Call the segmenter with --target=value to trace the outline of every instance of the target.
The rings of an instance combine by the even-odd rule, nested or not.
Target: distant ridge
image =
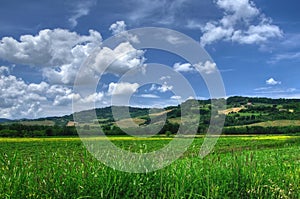
[[[4,118],[0,118],[0,123],[11,122],[12,120]]]
[[[84,120],[92,122],[96,110],[97,119],[101,122],[105,123],[106,122],[110,122],[114,120],[112,113],[112,107],[107,107],[97,108],[94,110],[86,110],[71,114],[63,116],[54,116],[35,119],[19,119],[13,120],[4,118],[0,118],[0,123],[25,122],[34,122],[35,126],[40,120],[41,124],[45,124],[45,121],[54,121],[55,125],[64,126],[70,121],[74,121],[73,116],[74,114],[83,115]],[[300,99],[285,99],[283,98],[275,99],[264,97],[253,97],[235,96],[231,96],[226,99],[227,107],[229,108],[242,107],[250,104],[264,104],[269,106],[282,105],[286,105],[296,103],[300,103]],[[129,107],[131,117],[134,118],[136,117],[139,118],[143,117],[149,114],[149,108]],[[197,100],[200,106],[204,112],[205,106],[211,103],[211,99],[204,100]],[[168,110],[173,110],[168,115],[172,114],[172,112],[176,112],[180,108],[180,104],[177,106],[168,106],[163,109]],[[192,99],[182,102],[187,103]],[[280,110],[283,111],[282,107]],[[203,111],[201,114],[203,115]],[[122,106],[119,107],[122,108]],[[217,99],[212,99],[213,100]]]

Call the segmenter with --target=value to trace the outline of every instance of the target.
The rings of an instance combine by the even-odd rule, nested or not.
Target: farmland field
[[[197,156],[204,138],[196,138],[184,155],[172,164],[158,171],[139,174],[122,172],[108,167],[96,160],[85,148],[78,137],[38,138],[0,138],[0,178],[0,198],[300,198],[300,136],[271,135],[267,136],[225,136],[220,138],[212,153],[202,159]],[[165,137],[143,138],[137,139],[130,137],[122,136],[118,137],[110,137],[114,144],[128,150],[142,153],[158,149],[169,143],[173,139]]]
[[[247,125],[244,126],[260,126],[264,127],[281,126],[300,126],[300,120],[276,120],[274,121],[269,121],[263,122]]]

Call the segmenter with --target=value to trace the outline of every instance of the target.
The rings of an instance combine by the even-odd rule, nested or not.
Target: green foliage
[[[238,105],[236,106],[244,105],[249,102],[253,103],[253,104],[257,103],[266,104],[277,104],[275,105],[284,104],[292,104],[299,103],[300,101],[300,99],[284,99],[282,98],[278,99],[274,99],[262,97],[251,97],[233,96],[235,97],[230,97],[226,100],[228,105]]]
[[[223,134],[225,134],[230,135],[230,134],[234,135],[244,134],[249,135],[254,134],[266,134],[264,135],[270,134],[268,135],[277,134],[286,134],[286,135],[290,134],[294,134],[300,132],[300,126],[271,126],[267,127],[257,126],[246,126],[242,127],[232,127],[224,128],[223,130]]]
[[[2,129],[1,131],[0,129],[0,136],[3,137],[18,137],[18,135],[19,135],[17,130],[6,129]]]
[[[0,137],[31,137],[52,136],[66,136],[77,135],[77,131],[76,131],[75,127],[70,127],[50,126],[41,126],[37,125],[33,126],[24,125],[17,123],[13,123],[15,124],[7,125],[1,125],[0,132]]]
[[[173,134],[172,133],[171,131],[166,131],[166,133],[165,133],[167,137],[169,137]]]

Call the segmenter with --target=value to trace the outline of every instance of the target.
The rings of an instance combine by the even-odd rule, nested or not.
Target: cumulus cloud
[[[204,63],[200,62],[196,64],[192,65],[189,63],[185,63],[183,64],[179,63],[175,63],[173,66],[174,70],[178,72],[195,72],[197,68],[201,73],[210,74],[215,73],[218,69],[217,70],[216,64],[209,61],[207,61]]]
[[[3,37],[0,41],[0,59],[7,61],[13,64],[27,65],[42,72],[44,79],[41,83],[28,83],[23,80],[11,75],[8,67],[4,66],[0,66],[0,86],[1,88],[0,117],[15,118],[22,118],[20,117],[33,118],[40,117],[44,114],[59,115],[63,113],[70,113],[72,100],[81,103],[100,102],[106,96],[103,92],[95,93],[83,97],[73,91],[72,87],[79,68],[86,59],[93,53],[97,53],[86,71],[90,72],[88,76],[96,77],[102,70],[104,66],[111,65],[105,72],[119,75],[130,69],[141,66],[143,68],[145,60],[143,50],[137,50],[131,45],[129,40],[133,40],[137,42],[137,38],[129,34],[125,35],[130,39],[118,45],[113,49],[106,47],[100,47],[102,40],[101,34],[95,30],[90,30],[88,35],[80,35],[75,32],[62,29],[45,29],[40,31],[35,35],[22,35],[18,40],[11,37]],[[119,95],[136,91],[139,85],[137,84],[122,83],[118,84],[111,83],[108,87],[108,95],[112,93]],[[110,28],[115,34],[120,33],[127,29],[125,22],[120,22]],[[62,108],[53,109],[53,106]]]
[[[111,25],[109,29],[111,32],[112,30],[112,34],[118,37],[126,39],[125,40],[125,41],[129,41],[134,43],[138,43],[140,42],[137,36],[129,33],[127,32],[126,27],[127,26],[124,21],[117,21]]]
[[[162,85],[157,88],[158,91],[162,93],[164,93],[173,89],[173,86],[172,85],[168,85],[167,82],[164,82]]]
[[[126,82],[116,83],[113,82],[109,84],[107,95],[128,95],[133,93],[136,92],[139,87],[139,84],[137,83],[130,83]]]
[[[78,23],[78,19],[89,14],[91,7],[95,5],[96,3],[96,1],[94,0],[83,0],[85,1],[74,2],[75,7],[74,5],[73,15],[67,20],[69,21],[72,28],[76,27]]]
[[[163,84],[159,86],[155,84],[152,84],[149,90],[150,91],[160,91],[158,92],[164,93],[173,89],[173,86],[172,85],[168,85],[167,81],[166,83],[165,81]]]
[[[32,85],[30,86],[23,81],[24,80],[19,79],[14,76],[10,75],[6,75],[3,70],[0,70],[0,94],[1,98],[0,105],[0,117],[9,118],[19,118],[26,117],[33,118],[37,116],[42,111],[41,106],[41,102],[46,100],[45,96],[40,95],[40,89],[38,85],[36,87]]]
[[[98,102],[102,100],[104,96],[104,93],[102,92],[97,92],[99,93],[94,93],[85,97],[85,98],[80,99],[82,103],[93,103]]]
[[[43,75],[52,83],[72,84],[75,77],[76,72],[82,63],[93,50],[101,44],[102,38],[99,32],[92,30],[89,31],[89,35],[85,36],[79,35],[77,33],[62,29],[53,29],[55,30],[46,29],[41,31],[36,35],[22,35],[18,41],[10,37],[5,37],[0,40],[0,59],[19,64],[37,67],[43,71]]]
[[[129,42],[125,42],[120,44],[114,49],[112,49],[105,47],[99,51],[95,59],[95,63],[93,66],[94,69],[99,72],[107,72],[115,74],[121,74],[131,69],[139,66],[143,66],[145,61],[144,55],[144,51],[135,49]],[[108,67],[106,71],[105,67]]]
[[[109,29],[111,32],[112,30],[113,35],[116,35],[122,33],[126,31],[126,25],[124,21],[117,21],[111,25]]]
[[[217,72],[217,69],[216,64],[209,61],[207,61],[204,63],[200,62],[196,64],[194,64],[194,67],[198,69],[201,73],[210,74]]]
[[[5,66],[0,66],[0,74],[4,74],[7,73],[5,74],[9,73],[9,68]]]
[[[82,54],[86,53],[87,54],[101,43],[102,38],[99,32],[90,29],[88,36],[82,36],[77,34],[77,33],[62,29],[56,29],[52,30],[48,29],[45,29],[40,31],[37,35],[22,35],[18,41],[11,37],[3,37],[0,41],[0,58],[8,61],[12,63],[22,64],[26,65],[43,67],[56,66],[71,63],[73,59],[77,57],[77,53],[82,52]]]
[[[71,112],[71,106],[72,100],[83,103],[98,102],[102,100],[104,95],[103,92],[93,93],[84,97],[80,96],[78,93],[74,93],[72,89],[62,85],[51,85],[43,81],[39,83],[27,83],[23,80],[12,75],[9,75],[9,68],[4,66],[0,67],[0,94],[1,98],[0,105],[0,117],[16,119],[21,118],[34,118],[48,116],[50,112],[54,115],[66,114]]]
[[[112,63],[108,70],[105,72],[120,74],[127,70],[138,66],[142,66],[145,60],[144,56],[144,51],[135,49],[128,41],[119,44],[114,50],[106,47],[102,48],[98,47],[102,43],[102,38],[99,32],[92,30],[89,31],[89,35],[80,35],[75,32],[71,32],[63,29],[46,29],[41,31],[36,35],[24,35],[20,37],[19,41],[10,37],[5,37],[0,40],[0,58],[9,62],[19,64],[32,66],[38,68],[43,72],[43,76],[52,84],[57,84],[72,85],[76,76],[78,69],[91,53],[97,50],[100,51],[96,57],[95,64],[91,66],[95,73],[108,64]]]
[[[281,84],[281,81],[277,81],[273,78],[269,78],[271,79],[266,80],[266,84],[269,85],[276,85]]]
[[[81,96],[77,93],[73,93],[71,90],[67,90],[67,92],[63,95],[57,95],[54,100],[53,102],[53,106],[69,106],[72,102],[72,101],[76,102],[76,105],[81,104],[86,104],[99,102],[103,99],[104,95],[103,92],[100,92],[96,93],[96,92],[86,96]]]
[[[179,63],[175,63],[173,66],[174,70],[178,72],[191,72],[195,70],[193,66],[189,63],[185,63],[183,64]]]
[[[69,105],[72,101],[73,98],[81,98],[77,95],[79,94],[68,93],[70,94],[68,94],[61,96],[56,96],[54,101],[53,104],[55,106],[65,106]]]
[[[283,34],[279,27],[272,24],[272,20],[264,15],[256,6],[251,0],[218,0],[215,2],[218,8],[224,10],[224,16],[220,20],[207,22],[205,26],[201,27],[203,34],[200,40],[202,45],[204,46],[220,40],[236,42],[242,44],[260,44],[272,38],[281,37]]]
[[[95,102],[101,101],[105,96],[103,92],[91,94],[83,97],[73,91],[72,87],[79,68],[86,59],[93,53],[98,52],[83,75],[90,77],[96,77],[108,63],[112,65],[104,72],[119,75],[128,70],[139,66],[143,69],[145,60],[144,55],[144,51],[135,49],[128,41],[121,43],[113,49],[106,47],[100,47],[102,42],[102,38],[99,32],[92,30],[89,31],[89,35],[82,35],[62,29],[46,29],[41,31],[36,35],[22,35],[18,40],[11,37],[3,37],[0,41],[0,59],[5,60],[13,64],[27,65],[42,72],[44,79],[41,83],[28,83],[11,75],[8,67],[4,66],[0,66],[1,82],[1,90],[0,117],[15,118],[22,118],[20,117],[33,118],[40,117],[44,114],[58,115],[70,113],[72,100],[82,103]],[[135,91],[137,84],[127,85],[123,88],[122,84],[115,89],[117,94],[128,91]],[[110,90],[117,85],[110,84]],[[62,107],[54,110],[53,106]]]

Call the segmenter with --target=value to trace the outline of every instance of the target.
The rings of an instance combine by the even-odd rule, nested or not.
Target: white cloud
[[[10,37],[5,37],[0,40],[0,58],[8,61],[13,63],[24,64],[32,66],[46,67],[49,66],[57,66],[65,64],[72,63],[72,60],[77,57],[78,50],[79,51],[87,54],[101,43],[102,39],[101,35],[97,31],[91,30],[89,32],[90,35],[86,36],[82,36],[77,34],[77,33],[62,29],[56,29],[52,30],[48,29],[44,29],[39,32],[38,35],[33,36],[31,35],[22,35],[20,38],[20,42]]]
[[[175,95],[171,97],[171,99],[178,100],[182,99],[182,97],[180,96]]]
[[[107,102],[106,97],[110,97],[102,92],[97,93],[93,93],[87,96],[81,96],[73,91],[72,87],[79,68],[91,53],[98,51],[96,59],[91,61],[90,68],[84,72],[91,72],[87,77],[91,78],[91,74],[95,77],[105,64],[112,64],[106,72],[119,75],[130,69],[140,66],[143,69],[145,59],[143,50],[137,50],[128,42],[121,43],[113,49],[99,47],[103,39],[98,31],[89,30],[89,35],[82,35],[62,29],[46,29],[41,31],[36,35],[22,35],[19,40],[9,37],[3,37],[0,41],[0,59],[7,61],[13,64],[29,65],[36,69],[41,71],[45,80],[39,83],[27,83],[23,80],[11,75],[8,67],[4,66],[0,66],[0,94],[1,98],[0,107],[0,117],[13,118],[34,118],[52,115],[61,115],[71,113],[72,109],[71,105],[73,100],[81,104],[93,102],[100,102],[100,106]],[[108,85],[109,92],[115,86],[114,94],[120,94],[137,91],[139,84],[121,84],[117,86],[113,84]]]
[[[224,26],[226,27],[236,25],[234,24],[238,22],[236,21],[242,20],[249,23],[250,20],[254,17],[258,16],[260,13],[253,2],[248,0],[217,0],[216,3],[218,7],[224,10],[228,14],[223,17],[221,21]]]
[[[188,99],[187,97],[185,101],[190,100],[194,100],[196,98],[192,96],[189,96]]]
[[[272,24],[272,20],[268,18],[262,13],[260,11],[252,1],[248,0],[218,0],[215,2],[218,8],[224,10],[224,16],[220,20],[207,22],[206,25],[201,28],[203,34],[201,38],[201,44],[204,46],[220,40],[237,42],[241,44],[261,44],[272,38],[282,37],[283,33],[278,26]]]
[[[286,61],[293,60],[291,61],[300,60],[300,52],[295,52],[293,53],[286,53],[278,54],[273,57],[272,58],[272,59],[268,62],[272,64],[277,63],[281,61],[285,61],[284,60]]]
[[[232,28],[225,28],[221,26],[217,26],[219,25],[215,23],[208,22],[205,27],[202,28],[202,32],[204,33],[201,38],[201,45],[206,46],[204,45],[210,44],[216,41],[221,40],[229,40],[229,39],[235,30]]]
[[[281,81],[277,81],[273,78],[269,78],[271,79],[266,80],[266,84],[269,85],[276,85],[281,84]]]
[[[25,35],[21,36],[19,41],[16,40],[10,37],[5,37],[0,40],[0,59],[6,60],[12,63],[34,66],[39,68],[43,71],[43,75],[52,83],[72,84],[74,80],[76,72],[82,63],[93,50],[101,44],[102,38],[99,32],[92,30],[89,31],[89,35],[85,36],[78,35],[77,33],[62,29],[56,29],[52,30],[46,29],[41,31],[36,35]]]
[[[78,93],[74,93],[72,89],[62,85],[50,85],[43,81],[39,83],[27,83],[23,80],[12,75],[9,75],[9,68],[4,66],[0,68],[0,94],[1,98],[0,103],[0,118],[10,118],[14,119],[25,118],[34,118],[43,117],[51,115],[56,115],[70,114],[72,109],[71,106],[72,100],[82,103],[99,102],[102,100],[104,95],[103,92],[95,93],[89,95],[85,97],[81,97]]]
[[[28,86],[28,90],[30,93],[33,92],[38,94],[41,95],[46,94],[44,93],[48,92],[49,88],[49,84],[45,82],[42,81],[42,82],[38,84],[34,83],[30,83]]]
[[[190,29],[200,29],[204,27],[199,23],[194,20],[188,20],[187,23],[186,27]]]
[[[157,90],[157,86],[154,84],[152,84],[149,90],[149,91],[153,91]]]
[[[182,42],[186,42],[184,41],[178,37],[175,36],[171,34],[170,34],[166,36],[166,40],[170,43],[174,45],[184,43]]]
[[[255,44],[253,43],[259,44],[265,42],[269,39],[272,38],[281,37],[282,35],[281,31],[278,26],[273,25],[266,23],[268,24],[261,23],[261,24],[254,26],[255,25],[251,25],[247,31],[243,31],[239,30],[235,31],[232,36],[232,41],[235,41],[242,44]]]
[[[153,94],[141,94],[140,97],[147,98],[154,98],[152,99],[161,98],[157,95]]]
[[[134,43],[138,43],[140,42],[137,36],[135,35],[129,34],[126,29],[126,25],[127,26],[124,21],[117,21],[111,25],[109,29],[111,32],[112,30],[112,34],[119,37],[123,38],[127,41],[130,41]]]
[[[40,94],[39,85],[34,89],[23,81],[22,79],[19,79],[14,76],[4,74],[3,71],[0,71],[0,94],[1,98],[0,105],[0,117],[9,118],[22,118],[24,117],[33,118],[39,115],[42,111],[41,107],[41,103],[47,99],[42,95]]]
[[[102,100],[104,96],[104,93],[102,92],[97,92],[99,93],[94,93],[85,97],[86,98],[81,99],[81,102],[84,103],[93,103],[98,102]]]
[[[91,7],[95,5],[96,3],[96,1],[94,0],[83,0],[85,1],[74,2],[76,3],[73,2],[75,5],[73,12],[73,15],[67,20],[69,21],[72,28],[76,27],[78,23],[78,19],[89,14]]]
[[[114,50],[106,47],[100,49],[99,46],[102,42],[102,38],[99,32],[91,30],[87,36],[78,35],[77,33],[61,29],[56,29],[52,30],[46,29],[41,31],[36,35],[22,35],[18,41],[10,37],[5,37],[0,40],[0,59],[2,59],[14,63],[33,66],[41,69],[45,78],[52,84],[59,84],[72,85],[76,76],[78,69],[91,53],[98,49],[99,51],[94,65],[91,65],[92,69],[99,72],[103,66],[112,63],[107,72],[118,74],[122,74],[129,69],[139,66],[143,66],[145,60],[144,56],[144,51],[135,49],[129,42],[124,42],[118,45]]]
[[[254,91],[262,91],[272,89],[272,87],[258,87],[260,88],[255,88]]]
[[[56,106],[69,106],[72,102],[72,100],[76,102],[76,105],[78,105],[78,103],[82,105],[86,104],[99,102],[103,99],[104,95],[103,92],[95,93],[93,93],[89,95],[83,97],[76,93],[71,92],[67,91],[68,92],[64,95],[57,95],[54,100],[53,105]]]
[[[298,49],[300,42],[299,43],[300,39],[300,34],[298,33],[286,33],[285,36],[284,40],[280,43],[279,42],[279,47],[285,50],[293,50]]]
[[[9,73],[9,68],[5,66],[0,66],[0,74],[4,74],[7,73],[5,74]]]
[[[209,61],[207,61],[203,64],[202,62],[197,63],[199,64],[194,64],[194,67],[198,69],[201,73],[210,74],[217,72],[217,69],[216,64]]]
[[[285,91],[290,92],[294,92],[298,90],[295,88],[289,88]]]
[[[125,30],[126,32],[126,25],[124,21],[117,21],[111,25],[109,29],[111,32],[112,30],[113,35],[116,35],[124,32]]]
[[[169,76],[161,76],[163,77],[160,77],[160,80],[164,81],[163,80],[171,79],[171,77]]]
[[[161,86],[157,87],[157,90],[162,93],[164,93],[173,89],[173,86],[172,85],[168,85],[167,82],[164,82]]]
[[[61,95],[56,96],[53,103],[53,106],[65,106],[70,105],[70,102],[71,104],[73,98],[75,98],[79,99],[81,97],[77,94],[71,93],[64,95],[59,96]]]
[[[133,0],[128,0],[130,1],[127,1],[133,9],[132,10],[129,14],[128,17],[129,20],[135,23],[138,23],[147,21],[151,21],[157,24],[161,24],[166,25],[173,24],[177,22],[176,19],[179,12],[180,12],[187,0],[174,0],[170,1],[166,0],[151,0],[153,1],[145,0],[141,0],[137,1]]]
[[[193,66],[189,63],[185,63],[183,64],[179,63],[175,63],[173,66],[174,70],[178,72],[191,72],[195,70]]]
[[[137,83],[127,83],[129,82],[113,83],[113,82],[109,84],[107,95],[125,95],[132,94],[137,91],[138,87],[139,89],[139,84]]]
[[[149,90],[150,91],[158,91],[162,93],[164,93],[173,89],[173,86],[172,85],[168,85],[167,82],[164,82],[161,86],[155,85],[157,84],[152,84]]]
[[[281,94],[283,96],[284,94],[289,95],[292,93],[293,93],[298,90],[295,88],[282,88],[266,87],[262,87],[254,89],[255,93],[258,94]],[[283,98],[285,98],[284,96]]]
[[[93,66],[96,71],[101,72],[106,68],[103,68],[109,66],[106,71],[112,73],[117,74],[121,74],[129,70],[130,69],[144,65],[145,58],[143,57],[144,53],[144,51],[135,49],[129,42],[125,42],[120,44],[113,50],[112,49],[105,47],[102,49],[100,51],[97,55],[95,59],[95,65]]]

